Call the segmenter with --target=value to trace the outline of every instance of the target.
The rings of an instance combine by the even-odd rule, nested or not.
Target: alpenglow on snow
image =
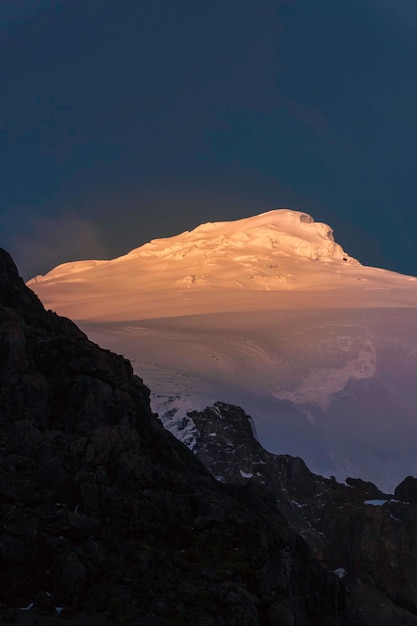
[[[349,475],[371,480],[387,490],[417,469],[414,441],[417,437],[415,378],[417,374],[417,278],[363,265],[351,257],[334,241],[332,229],[301,212],[282,209],[235,221],[204,224],[173,237],[154,240],[114,260],[73,261],[59,266],[44,276],[38,276],[27,283],[48,307],[75,320],[92,340],[130,358],[135,369],[152,390],[153,408],[176,436],[193,446],[193,424],[186,411],[203,408],[219,401],[240,405],[252,416],[260,442],[270,451],[302,456],[313,471],[343,479]]]

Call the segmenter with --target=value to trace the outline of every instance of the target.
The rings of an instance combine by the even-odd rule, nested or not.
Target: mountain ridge
[[[206,224],[171,238],[154,240],[113,261],[81,262],[84,271],[76,272],[70,263],[52,271],[40,281],[29,283],[47,307],[74,319],[95,341],[129,357],[152,389],[152,407],[162,415],[174,411],[179,420],[191,409],[201,409],[219,400],[242,407],[253,417],[262,444],[271,452],[301,455],[315,472],[342,480],[348,475],[359,475],[390,491],[405,475],[415,473],[417,462],[411,442],[417,438],[415,377],[417,373],[416,278],[362,265],[349,257],[335,241],[330,226],[314,222],[309,214],[283,209],[236,221]]]

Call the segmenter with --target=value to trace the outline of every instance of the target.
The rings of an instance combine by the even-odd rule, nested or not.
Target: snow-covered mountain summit
[[[288,308],[305,307],[305,297],[310,300],[309,307],[323,306],[322,298],[316,298],[318,290],[333,290],[333,307],[350,307],[356,303],[351,292],[346,299],[346,288],[356,292],[360,281],[361,300],[380,300],[375,290],[406,288],[402,305],[407,304],[410,296],[409,283],[415,279],[379,269],[363,267],[334,241],[332,229],[324,223],[317,223],[307,214],[286,209],[277,209],[253,217],[227,222],[207,223],[173,237],[153,240],[121,257],[107,261],[79,261],[60,265],[44,276],[38,276],[27,282],[51,307],[75,319],[116,321],[140,318],[150,318],[241,310]],[[276,296],[284,292],[286,297],[278,302]],[[274,293],[260,295],[260,291]]]
[[[226,222],[205,223],[192,230],[171,238],[154,240],[138,249],[132,251],[130,255],[157,257],[167,259],[183,259],[189,256],[209,260],[226,258],[230,261],[248,265],[252,262],[262,261],[271,256],[297,256],[315,260],[329,260],[334,259],[354,262],[334,240],[332,230],[326,224],[314,222],[312,217],[304,213],[283,209],[278,209],[249,218]]]
[[[186,412],[220,401],[242,406],[253,417],[261,443],[271,451],[301,455],[314,471],[344,479],[348,474],[368,479],[388,490],[409,474],[417,474],[415,443],[417,439],[417,279],[381,269],[364,266],[348,255],[334,240],[331,228],[315,221],[305,213],[282,209],[235,221],[204,224],[174,237],[154,240],[114,260],[70,262],[28,282],[46,306],[77,321],[93,340],[130,358],[137,372],[153,390],[153,405],[174,433],[192,446],[196,434]]]

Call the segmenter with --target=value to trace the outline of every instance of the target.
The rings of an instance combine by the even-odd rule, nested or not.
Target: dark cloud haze
[[[417,7],[415,0],[281,0],[208,0],[204,3],[181,0],[2,0],[0,7],[0,173],[0,244],[12,253],[26,279],[70,259],[115,257],[155,237],[173,235],[207,221],[235,219],[283,206],[306,211],[334,228],[337,241],[362,262],[416,275],[417,201]]]

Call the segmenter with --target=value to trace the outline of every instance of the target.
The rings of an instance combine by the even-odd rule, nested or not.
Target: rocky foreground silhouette
[[[395,585],[381,591],[381,581],[371,569],[358,594],[330,569],[334,564],[320,562],[316,544],[300,535],[304,523],[284,501],[256,480],[245,480],[241,486],[216,481],[202,462],[161,426],[149,407],[149,390],[133,372],[129,361],[95,345],[69,320],[44,309],[37,297],[24,285],[9,255],[0,249],[0,618],[2,623],[47,624],[66,618],[68,623],[215,626],[241,625],[326,626],[417,624],[414,588],[401,581],[402,597]],[[407,533],[416,524],[398,522],[396,534],[389,535],[394,548],[380,554],[379,566],[385,577],[391,572],[394,580],[398,572],[397,558],[411,558],[415,540]],[[350,525],[351,541],[360,540],[363,548],[378,542],[384,529],[377,506],[373,508],[377,521],[369,527],[368,541]],[[340,545],[346,540],[341,526],[328,508],[321,528],[313,524],[318,509],[311,510],[312,534],[341,532]],[[312,494],[306,468],[296,459],[288,462],[290,468],[302,467],[296,492]],[[402,488],[413,495],[413,482]],[[292,481],[298,481],[297,472],[291,471]],[[288,489],[289,481],[280,483],[281,489]]]

